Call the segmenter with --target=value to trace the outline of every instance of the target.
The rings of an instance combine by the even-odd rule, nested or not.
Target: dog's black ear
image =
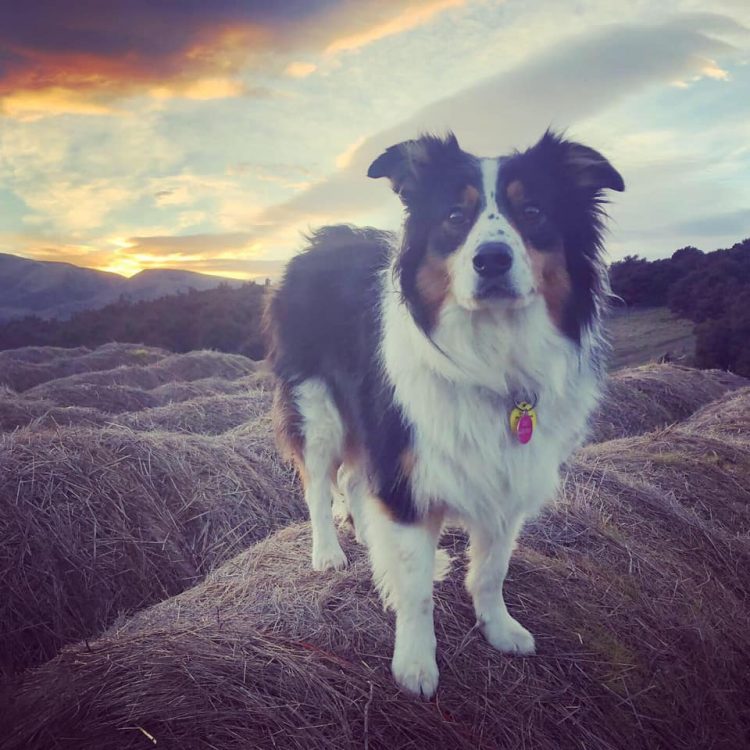
[[[624,179],[605,157],[593,149],[577,143],[568,142],[565,164],[574,177],[576,184],[581,187],[588,188],[598,191],[605,189],[609,189],[621,192],[625,189]]]
[[[542,138],[532,149],[546,155],[553,153],[558,157],[554,160],[560,164],[567,179],[571,180],[576,187],[588,190],[595,194],[605,189],[609,189],[621,192],[625,189],[624,180],[620,174],[603,155],[591,148],[575,142],[566,140],[551,131],[547,131]]]
[[[415,140],[406,141],[390,147],[371,163],[366,176],[373,178],[388,177],[394,191],[404,203],[408,205],[418,186],[420,174],[433,162],[450,155],[457,154],[460,150],[457,140],[451,132],[445,139],[427,135]]]

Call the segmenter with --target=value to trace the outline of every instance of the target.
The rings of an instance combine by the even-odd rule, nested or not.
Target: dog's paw
[[[521,655],[530,655],[535,653],[535,641],[533,635],[515,619],[509,616],[499,621],[490,621],[482,624],[482,630],[487,640],[493,647],[502,652]]]
[[[347,559],[337,539],[334,539],[327,544],[313,545],[312,556],[312,566],[315,571],[322,572],[333,569],[336,570],[346,567],[347,563]]]
[[[415,695],[428,699],[434,695],[438,684],[439,671],[433,654],[425,654],[400,652],[393,655],[392,670],[394,678],[400,687]]]

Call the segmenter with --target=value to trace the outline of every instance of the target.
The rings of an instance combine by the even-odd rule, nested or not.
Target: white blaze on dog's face
[[[601,240],[600,206],[602,189],[623,190],[622,178],[599,153],[548,132],[532,149],[507,157],[479,159],[461,150],[454,136],[443,139],[427,136],[391,147],[371,164],[369,177],[387,176],[407,209],[402,245],[395,269],[399,277],[402,294],[416,322],[428,333],[437,325],[443,312],[451,307],[473,312],[489,308],[501,311],[520,308],[542,295],[552,322],[564,333],[576,341],[593,314]]]
[[[532,269],[522,237],[504,214],[498,196],[498,191],[501,187],[499,177],[501,160],[496,158],[486,158],[477,160],[482,183],[472,223],[467,220],[467,233],[462,243],[446,260],[451,278],[451,289],[457,305],[473,311],[489,305],[523,306],[535,291]]]

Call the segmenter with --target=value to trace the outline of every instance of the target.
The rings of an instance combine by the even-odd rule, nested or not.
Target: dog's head
[[[453,134],[444,139],[428,136],[391,146],[369,166],[368,177],[388,177],[407,210],[403,241],[396,267],[404,297],[417,323],[429,332],[445,307],[451,305],[470,311],[522,308],[541,295],[556,326],[575,341],[594,316],[599,289],[603,190],[624,190],[623,178],[600,153],[548,131],[532,149],[506,157],[480,159],[461,150]]]

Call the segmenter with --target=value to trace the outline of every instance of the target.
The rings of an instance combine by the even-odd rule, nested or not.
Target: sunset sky
[[[605,153],[625,177],[627,192],[614,198],[609,248],[612,260],[632,252],[656,258],[688,243],[710,251],[750,235],[750,3],[745,0],[639,2],[530,0],[293,0],[232,2],[228,0],[5,0],[0,8],[0,251],[43,260],[59,260],[130,275],[143,268],[175,267],[241,278],[272,275],[300,245],[300,233],[323,223],[343,221],[397,228],[400,208],[385,182],[366,179],[366,166],[386,146],[426,131],[454,130],[465,150],[492,156],[532,144],[550,124]]]

